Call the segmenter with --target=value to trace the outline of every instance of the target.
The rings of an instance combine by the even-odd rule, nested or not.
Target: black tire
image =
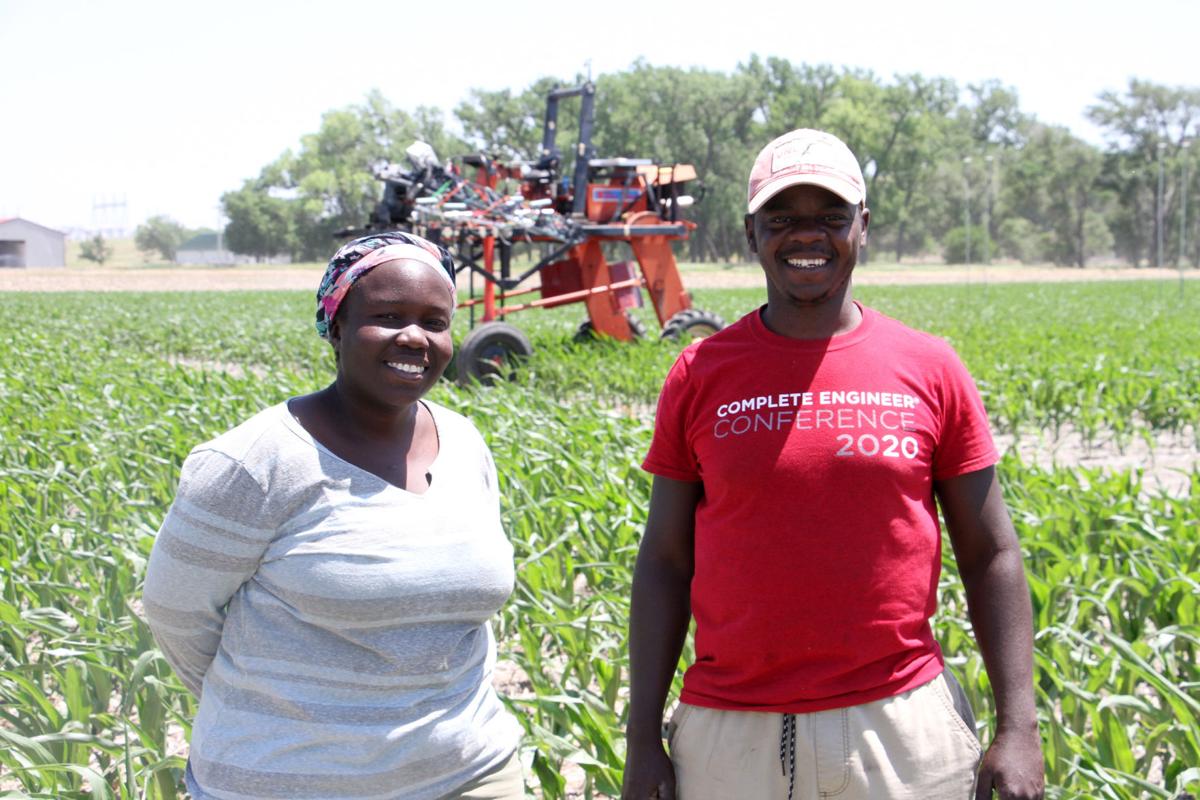
[[[600,336],[596,332],[590,319],[585,319],[578,327],[573,337],[573,341],[577,343],[584,343],[597,340]],[[641,320],[627,313],[626,318],[635,340],[645,339],[647,333],[647,328]]]
[[[723,329],[726,325],[725,321],[720,317],[710,312],[698,309],[686,309],[675,314],[664,324],[661,339],[677,340],[686,342],[707,337]]]
[[[532,354],[533,348],[528,338],[520,329],[503,322],[488,322],[475,327],[464,338],[458,349],[455,360],[457,382],[461,385],[467,385],[473,382],[489,385],[501,380],[512,380],[515,376],[518,362]]]

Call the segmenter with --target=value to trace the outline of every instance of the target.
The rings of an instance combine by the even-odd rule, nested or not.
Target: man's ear
[[[870,210],[864,206],[861,211],[861,223],[860,246],[866,246],[867,242],[867,233],[869,225],[870,215]]]
[[[752,214],[746,214],[744,218],[745,232],[748,245],[751,253],[757,254],[756,240],[754,234],[754,218]]]

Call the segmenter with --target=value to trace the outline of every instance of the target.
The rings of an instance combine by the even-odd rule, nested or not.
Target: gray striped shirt
[[[314,440],[281,404],[267,409],[236,428],[193,450],[184,464],[177,496],[157,536],[146,572],[144,613],[165,656],[200,702],[192,732],[188,784],[195,800],[269,798],[438,798],[503,763],[515,750],[521,730],[491,688],[496,647],[489,622],[514,588],[513,551],[501,527],[495,469],[483,440],[468,419],[428,402],[440,437],[429,490],[419,495],[405,491],[337,457]]]

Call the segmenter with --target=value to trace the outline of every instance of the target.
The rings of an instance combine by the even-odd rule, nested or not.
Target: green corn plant
[[[22,295],[23,321],[0,319],[0,343],[10,355],[0,366],[0,649],[0,797],[182,798],[183,758],[167,748],[187,731],[196,705],[159,656],[135,604],[147,555],[189,449],[274,402],[327,384],[333,372],[329,347],[312,332],[310,292],[248,292],[227,294]],[[616,795],[624,759],[629,584],[651,485],[638,466],[650,440],[655,397],[680,345],[650,337],[632,345],[572,342],[581,306],[514,316],[536,349],[513,383],[485,389],[440,385],[432,398],[471,417],[491,444],[502,480],[504,521],[516,553],[517,589],[496,622],[501,659],[513,663],[524,681],[508,702],[526,729],[522,753],[528,781],[547,798],[566,796],[565,764],[581,769],[585,796]],[[1010,454],[999,470],[1026,557],[1036,632],[1036,682],[1050,797],[1170,797],[1199,788],[1200,650],[1200,472],[1193,466],[1182,491],[1166,495],[1138,469],[1117,472],[1026,464]],[[872,287],[859,292],[864,301],[894,317],[949,339],[974,374],[997,431],[1018,434],[1078,433],[1087,444],[1119,448],[1172,436],[1194,449],[1200,424],[1199,358],[1193,344],[1197,297],[1168,298],[1149,284],[1041,286],[939,287]],[[976,708],[985,739],[994,719],[986,673],[975,650],[960,583],[947,547],[935,630]],[[696,291],[696,304],[733,320],[762,304],[761,290]],[[84,317],[96,321],[91,337],[71,335]]]

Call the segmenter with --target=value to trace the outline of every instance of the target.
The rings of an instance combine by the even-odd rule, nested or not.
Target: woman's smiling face
[[[338,382],[341,387],[373,405],[405,408],[426,394],[442,375],[454,351],[450,330],[455,298],[445,279],[425,264],[407,259],[382,263],[357,280],[339,308],[331,330],[331,338],[338,360]]]

